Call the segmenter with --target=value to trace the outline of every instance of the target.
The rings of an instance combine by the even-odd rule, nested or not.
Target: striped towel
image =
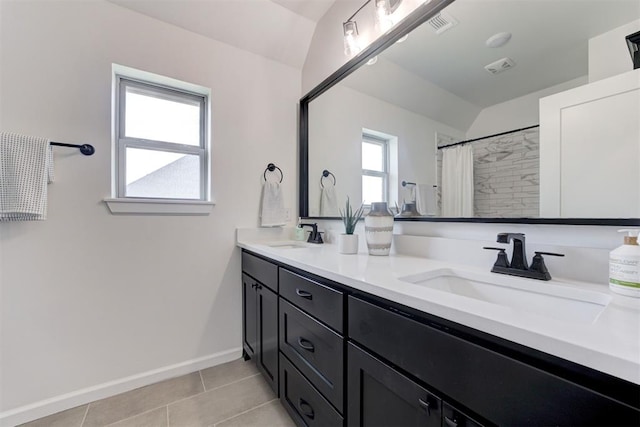
[[[3,132],[0,135],[0,221],[17,221],[40,220],[46,219],[47,209],[47,184],[53,181],[53,153],[48,139]]]

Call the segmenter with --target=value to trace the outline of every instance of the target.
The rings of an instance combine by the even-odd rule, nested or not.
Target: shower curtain
[[[473,164],[473,153],[471,145],[467,144],[449,148],[443,149],[442,166],[441,197],[442,217],[474,217],[474,187]]]

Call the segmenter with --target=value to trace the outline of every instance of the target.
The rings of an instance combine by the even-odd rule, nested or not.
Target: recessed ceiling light
[[[502,32],[493,35],[487,39],[485,43],[487,47],[493,48],[497,48],[505,45],[511,38],[513,34],[506,32]]]

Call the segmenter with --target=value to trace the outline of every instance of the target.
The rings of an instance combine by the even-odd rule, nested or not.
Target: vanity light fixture
[[[626,36],[626,40],[628,47],[632,60],[634,69],[640,68],[640,32],[637,32]]]
[[[374,1],[375,9],[375,27],[381,33],[387,32],[395,23],[391,16],[400,5],[403,0],[367,0],[360,8],[343,23],[344,51],[346,56],[352,57],[358,54],[362,49],[358,36],[357,24],[354,17],[372,1]],[[378,58],[373,58],[367,62],[370,65],[374,64]],[[396,41],[400,43],[408,38],[408,34]]]
[[[349,20],[343,23],[344,45],[344,52],[347,57],[352,57],[359,53],[362,49],[360,45],[359,46],[357,23],[354,21]]]
[[[386,33],[394,24],[391,18],[391,11],[390,0],[375,0],[375,25],[378,32],[382,33]]]

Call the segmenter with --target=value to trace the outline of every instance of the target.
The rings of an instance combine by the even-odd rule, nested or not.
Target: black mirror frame
[[[432,0],[431,2],[420,5],[389,32],[379,38],[333,73],[300,99],[299,106],[299,143],[298,147],[299,165],[299,216],[303,218],[320,219],[341,219],[337,217],[309,217],[309,167],[308,163],[309,143],[309,117],[308,104],[332,87],[351,74],[370,59],[381,53],[387,48],[391,46],[399,39],[430,19],[455,0]],[[432,217],[420,217],[418,218],[396,218],[395,221],[422,222],[488,223],[550,224],[579,225],[639,226],[640,218],[454,218]]]

